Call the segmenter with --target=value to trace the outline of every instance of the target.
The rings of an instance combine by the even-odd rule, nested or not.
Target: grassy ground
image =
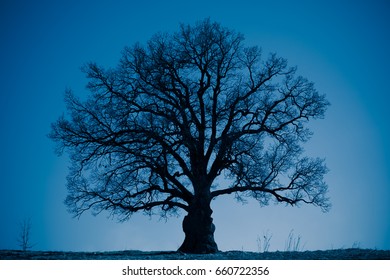
[[[94,252],[72,252],[50,251],[31,251],[9,250],[0,250],[0,260],[257,260],[255,259],[264,260],[390,260],[390,251],[375,250],[367,249],[339,249],[337,250],[315,251],[293,252],[279,252],[281,251],[260,253],[253,252],[235,251],[219,252],[215,254],[207,254],[203,255],[195,254],[186,254],[175,252],[155,252],[133,251]]]

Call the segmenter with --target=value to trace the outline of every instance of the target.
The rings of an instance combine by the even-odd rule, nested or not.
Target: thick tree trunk
[[[188,215],[184,217],[183,224],[183,230],[185,234],[185,239],[183,243],[179,249],[179,251],[186,253],[201,254],[213,253],[218,252],[218,248],[216,243],[214,240],[214,235],[215,227],[213,223],[212,224],[213,219],[211,217],[212,211],[210,207],[210,199],[203,197],[198,198],[190,206],[189,210]]]

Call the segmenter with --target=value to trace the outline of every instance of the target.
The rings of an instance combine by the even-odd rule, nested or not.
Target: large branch
[[[230,187],[213,191],[211,194],[213,198],[218,196],[236,193],[250,193],[255,199],[260,194],[267,194],[271,195],[279,202],[285,202],[291,205],[295,205],[301,202],[308,204],[313,204],[321,207],[325,211],[329,210],[330,205],[325,197],[327,190],[327,186],[323,181],[323,175],[327,172],[327,168],[323,165],[323,161],[319,159],[313,159],[303,158],[296,163],[295,168],[288,177],[290,181],[283,184],[279,183],[275,183],[276,178],[283,173],[283,162],[280,158],[277,163],[273,163],[268,175],[262,178],[254,176],[247,170],[242,174],[237,174],[241,179],[237,180],[235,184]],[[275,165],[280,165],[279,167]]]

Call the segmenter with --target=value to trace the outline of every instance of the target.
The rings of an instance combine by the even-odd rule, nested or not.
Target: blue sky
[[[390,249],[390,115],[388,107],[390,103],[389,75],[390,55],[390,5],[388,1],[248,1],[151,1],[73,1],[43,1],[1,0],[0,5],[0,148],[0,249],[16,249],[20,221],[30,217],[32,222],[32,240],[37,250],[117,250],[130,249],[153,250],[176,250],[184,238],[181,228],[182,216],[165,221],[139,214],[121,225],[103,213],[96,218],[88,213],[78,219],[73,219],[63,204],[66,194],[67,158],[55,156],[53,143],[46,137],[50,130],[50,126],[65,110],[63,95],[66,88],[72,88],[77,96],[86,96],[86,79],[79,69],[83,64],[92,61],[105,66],[115,66],[124,46],[145,41],[158,31],[176,31],[180,23],[193,23],[208,17],[244,34],[248,45],[260,45],[265,53],[273,51],[288,59],[290,65],[298,65],[298,72],[314,82],[318,91],[326,94],[331,104],[324,120],[317,120],[310,124],[315,136],[305,146],[308,155],[325,157],[330,171],[326,177],[333,206],[330,212],[325,214],[313,206],[289,207],[274,205],[260,208],[254,200],[242,206],[227,196],[213,202],[216,241],[221,250],[257,250],[256,239],[268,231],[272,236],[270,250],[283,250],[290,230],[301,237],[305,249],[312,250],[359,246],[365,248]]]

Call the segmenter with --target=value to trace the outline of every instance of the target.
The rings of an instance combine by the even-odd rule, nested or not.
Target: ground
[[[255,252],[235,251],[220,252],[213,254],[185,254],[173,251],[155,252],[133,251],[135,250],[122,251],[100,252],[73,252],[51,251],[34,251],[6,250],[0,250],[0,260],[258,260],[348,260],[390,260],[390,251],[363,249],[340,249],[336,250],[316,251],[292,252],[279,252],[281,251],[260,253]]]

